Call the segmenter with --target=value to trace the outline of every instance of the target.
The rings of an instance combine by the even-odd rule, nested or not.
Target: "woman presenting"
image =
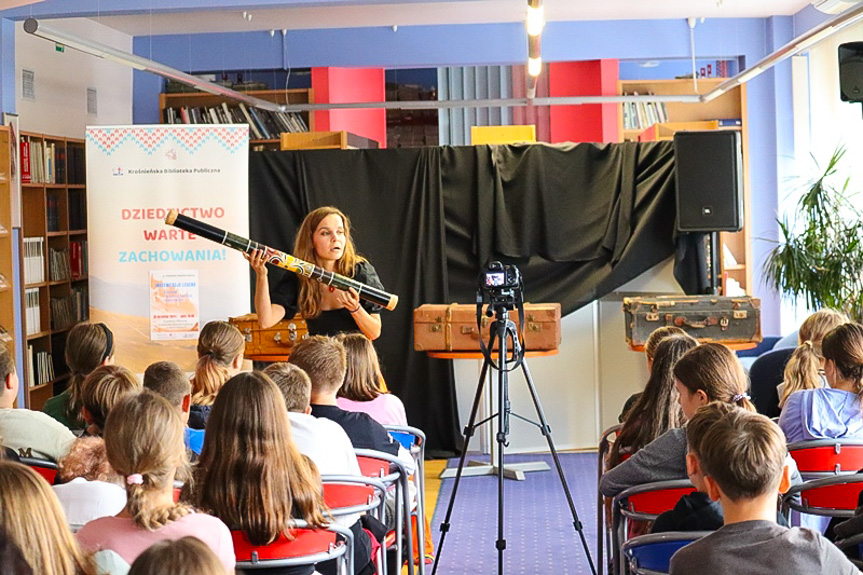
[[[287,315],[292,317],[298,310],[306,320],[310,335],[333,335],[343,332],[361,332],[373,340],[380,336],[381,330],[380,306],[360,299],[353,288],[346,291],[291,273],[286,275],[270,294],[266,258],[264,251],[256,250],[246,257],[257,276],[255,296],[255,305],[260,327],[265,329],[275,324]],[[384,289],[372,265],[356,253],[350,234],[350,220],[336,207],[319,207],[305,217],[295,237],[293,252],[294,256],[376,288]]]

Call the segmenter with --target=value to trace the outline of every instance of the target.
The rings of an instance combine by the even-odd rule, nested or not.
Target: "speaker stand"
[[[720,259],[722,256],[722,249],[718,231],[711,231],[708,237],[710,248],[709,277],[709,287],[711,295],[721,295],[721,272]]]

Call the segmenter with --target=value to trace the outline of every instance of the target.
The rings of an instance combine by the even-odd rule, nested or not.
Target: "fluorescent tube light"
[[[535,58],[529,58],[528,60],[527,67],[528,75],[532,77],[537,77],[540,75],[542,68],[542,60],[540,56]]]
[[[544,9],[542,5],[534,7],[529,5],[527,10],[526,23],[526,28],[528,36],[537,36],[541,34],[545,24]]]

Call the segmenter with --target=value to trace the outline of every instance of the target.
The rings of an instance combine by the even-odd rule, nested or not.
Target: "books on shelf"
[[[52,193],[47,195],[46,201],[47,231],[52,232],[60,231],[60,224],[59,201],[58,196]]]
[[[77,280],[87,276],[88,272],[87,240],[72,240],[70,244],[69,252],[70,274],[72,280]]]
[[[65,248],[59,249],[49,248],[49,278],[51,282],[67,281],[71,278],[70,267],[70,248]]]
[[[669,120],[665,102],[625,102],[623,105],[623,130],[642,130],[654,124],[668,122]],[[626,95],[638,95],[638,92]]]
[[[68,203],[69,219],[68,224],[70,230],[82,230],[87,228],[86,196],[81,190],[70,190],[68,197]]]
[[[39,288],[29,288],[25,290],[25,312],[26,334],[29,335],[38,334],[41,330],[41,313]]]
[[[77,323],[76,317],[75,299],[73,293],[67,296],[55,297],[50,298],[52,325],[52,330],[62,330],[70,328]]]
[[[211,107],[202,106],[198,107],[189,106],[175,107],[166,107],[163,112],[164,122],[171,124],[226,124],[245,123],[249,125],[251,139],[277,139],[282,132],[296,133],[309,131],[307,122],[302,114],[294,112],[276,112],[247,106],[241,102],[234,106],[229,105],[226,101]]]
[[[77,323],[89,320],[89,294],[87,284],[79,286],[73,287],[71,291],[72,308],[72,312],[74,319],[73,323]]]
[[[40,283],[45,281],[44,272],[44,238],[40,237],[23,238],[24,255],[24,284],[31,284]]]
[[[30,387],[46,384],[54,379],[53,359],[50,353],[46,351],[39,351],[34,353],[33,345],[28,345],[28,362],[30,378]]]

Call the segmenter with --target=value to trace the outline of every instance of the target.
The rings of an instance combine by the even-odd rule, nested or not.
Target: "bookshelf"
[[[0,130],[0,340],[5,343],[14,359],[15,356],[14,325],[15,308],[13,285],[13,241],[11,232],[12,228],[12,189],[11,136],[9,127],[3,126]]]
[[[693,104],[666,102],[663,109],[634,110],[632,105],[622,104],[618,105],[618,127],[621,141],[642,141],[671,140],[675,131],[686,130],[732,129],[741,131],[744,181],[743,197],[744,203],[744,225],[742,231],[733,233],[725,232],[719,233],[724,255],[721,262],[721,270],[723,295],[734,295],[731,289],[735,281],[745,293],[751,295],[753,286],[750,228],[750,213],[748,124],[746,102],[746,85],[741,85],[707,103]],[[706,93],[722,83],[727,78],[704,78],[698,80],[698,90],[694,89],[692,79],[657,80],[647,81],[618,81],[618,94],[690,95]],[[634,120],[637,116],[648,121],[636,126]],[[664,121],[650,122],[654,118]]]
[[[314,131],[314,114],[304,113],[274,114],[256,109],[253,113],[247,105],[240,106],[236,101],[224,97],[202,92],[188,92],[186,93],[160,93],[159,98],[160,122],[165,123],[249,123],[242,110],[243,106],[252,117],[250,125],[250,145],[256,149],[279,149],[280,141],[279,137],[282,132],[303,132]],[[280,104],[301,104],[314,102],[312,89],[290,89],[286,90],[266,90],[245,92],[252,96]]]
[[[19,379],[27,389],[27,408],[40,409],[46,400],[62,390],[68,375],[64,359],[66,337],[71,327],[89,317],[87,261],[87,230],[85,168],[85,144],[84,140],[21,132],[22,224],[20,252],[22,313],[26,343],[24,354],[27,365]]]

